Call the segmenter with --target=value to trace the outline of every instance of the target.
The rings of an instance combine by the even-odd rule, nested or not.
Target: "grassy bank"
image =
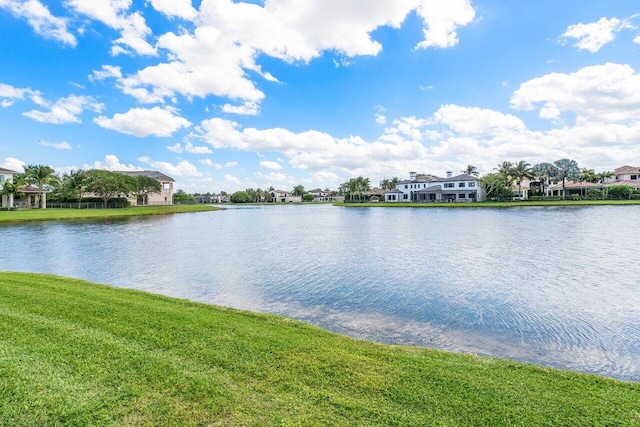
[[[15,222],[58,220],[82,219],[110,218],[154,215],[158,215],[215,210],[219,208],[205,205],[170,205],[168,206],[153,206],[122,208],[104,209],[37,209],[6,211],[0,211],[0,223]]]
[[[47,275],[0,272],[0,425],[254,425],[546,425],[640,425],[640,384],[620,382],[600,377],[555,370],[507,361],[421,349],[396,347],[357,341],[280,317],[243,312]]]
[[[613,205],[640,205],[640,200],[560,200],[556,201],[525,201],[503,202],[483,202],[461,203],[408,203],[400,202],[346,203],[335,203],[334,206],[353,207],[371,207],[422,208],[501,208],[524,207],[566,206],[590,206]]]

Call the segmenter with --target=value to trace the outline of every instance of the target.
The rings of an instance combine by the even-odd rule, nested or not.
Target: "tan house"
[[[149,177],[157,180],[161,185],[161,189],[160,193],[152,193],[143,198],[133,195],[127,199],[133,206],[156,205],[173,205],[174,179],[158,171],[142,170],[144,171],[115,171],[115,172],[133,177],[142,176],[149,176]]]
[[[275,190],[270,193],[271,197],[271,203],[302,203],[302,197],[294,195],[290,192],[282,190]]]
[[[613,176],[605,180],[605,184],[610,185],[626,185],[634,187],[636,189],[640,189],[640,168],[626,165],[613,170]]]

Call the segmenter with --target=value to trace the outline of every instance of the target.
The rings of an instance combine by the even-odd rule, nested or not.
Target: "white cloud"
[[[25,162],[13,157],[5,157],[0,166],[1,167],[17,172],[21,173],[25,171],[23,166],[27,163]]]
[[[51,147],[51,148],[68,150],[72,149],[68,142],[64,141],[56,143],[49,142],[44,140],[39,140],[39,144],[46,147]]]
[[[211,154],[212,152],[210,148],[205,146],[195,146],[191,143],[187,143],[183,146],[179,143],[174,144],[176,145],[171,146],[167,146],[167,150],[177,153],[181,153],[185,151],[192,154]]]
[[[202,159],[198,162],[206,166],[213,166],[213,161],[210,159]]]
[[[182,28],[179,34],[169,32],[159,37],[157,47],[167,53],[168,61],[147,67],[120,80],[119,84],[123,91],[142,102],[157,102],[180,95],[189,98],[213,95],[240,101],[240,105],[225,104],[222,111],[239,114],[258,114],[258,103],[266,96],[257,86],[251,73],[255,73],[268,81],[277,82],[275,77],[261,69],[256,60],[261,54],[289,62],[307,63],[327,51],[335,51],[345,60],[362,55],[377,55],[382,49],[382,45],[370,36],[376,29],[386,26],[398,28],[411,11],[416,11],[423,20],[426,38],[418,47],[451,47],[458,43],[456,29],[473,21],[475,13],[470,0],[327,0],[320,2],[293,0],[266,0],[261,4],[223,0],[202,0],[196,21],[197,25],[192,31]],[[151,4],[165,13],[174,15],[178,7],[166,1],[155,1]],[[187,6],[188,16],[193,14]]]
[[[146,156],[142,156],[137,160],[146,164],[158,170],[171,176],[202,176],[202,174],[197,170],[196,166],[184,160],[175,165],[168,162],[155,161]]]
[[[47,7],[38,0],[0,0],[0,7],[9,10],[15,17],[26,19],[35,32],[45,38],[59,41],[69,46],[75,47],[77,43],[76,37],[68,31],[66,19],[53,16]]]
[[[38,101],[37,103],[41,101],[41,96],[40,92],[31,90],[30,88],[17,88],[8,84],[0,83],[0,99],[2,99],[2,106],[5,108],[12,106],[16,100],[23,100],[28,97],[35,102]]]
[[[384,107],[380,105],[376,106],[377,113],[375,115],[375,119],[377,124],[382,125],[386,125],[387,121],[387,119],[384,113],[386,111]]]
[[[176,110],[168,107],[163,108],[159,107],[155,107],[151,109],[134,108],[123,114],[115,114],[112,119],[102,116],[95,118],[94,121],[98,126],[139,137],[145,137],[151,135],[162,137],[169,137],[182,128],[187,128],[192,125],[189,121],[179,116],[175,115]]]
[[[603,16],[599,21],[587,24],[581,23],[569,26],[561,37],[565,40],[571,38],[578,40],[573,46],[581,50],[587,50],[593,53],[597,52],[606,44],[614,40],[617,33],[623,29],[634,27],[626,20],[621,20],[617,18],[608,19]]]
[[[261,161],[260,164],[261,167],[274,170],[282,170],[283,168],[279,163],[271,161]]]
[[[193,8],[191,0],[149,0],[154,9],[163,14],[169,17],[176,17],[188,20],[194,20],[197,15],[197,11]]]
[[[603,65],[590,66],[569,74],[553,73],[523,83],[513,95],[511,101],[512,108],[529,112],[535,109],[541,104],[541,116],[545,118],[558,118],[560,113],[570,112],[575,114],[579,120],[610,122],[620,122],[628,120],[637,120],[640,115],[640,77],[630,65],[608,63]]]
[[[48,108],[49,112],[44,112],[37,110],[33,110],[23,113],[24,116],[28,117],[40,122],[56,124],[78,123],[82,122],[79,117],[86,109],[100,113],[104,108],[104,104],[96,102],[94,98],[87,96],[81,96],[71,95],[68,97],[62,98],[52,104],[43,100],[34,99],[35,102],[43,107]]]
[[[156,55],[156,48],[147,42],[146,38],[152,34],[140,12],[127,13],[132,4],[132,0],[65,0],[65,5],[93,19],[101,22],[111,28],[120,32],[120,38],[113,41],[112,54],[116,55],[120,53],[130,53],[134,52],[141,55]]]
[[[257,103],[253,102],[246,102],[242,105],[236,106],[230,104],[226,104],[222,106],[222,111],[226,113],[242,115],[257,115],[259,112],[259,107]]]
[[[108,78],[122,79],[122,74],[120,66],[103,65],[101,70],[94,70],[88,77],[90,81],[99,81],[104,80]]]
[[[296,182],[294,178],[285,174],[281,173],[274,172],[266,174],[258,172],[253,175],[262,182],[266,182],[266,187],[267,187],[274,183],[291,183]]]
[[[226,162],[224,166],[224,167],[228,168],[232,168],[236,166],[237,166],[238,163],[234,161],[229,161],[231,162]]]
[[[470,0],[450,0],[446,1],[438,0],[422,0],[417,10],[418,14],[423,20],[427,27],[423,30],[425,39],[416,46],[419,48],[428,48],[432,47],[445,48],[456,46],[459,41],[457,35],[457,28],[470,24],[475,19],[475,11]]]
[[[142,168],[135,166],[131,164],[127,165],[120,162],[119,158],[115,155],[106,155],[103,161],[96,161],[91,165],[86,164],[82,167],[85,169],[92,169],[90,168],[98,169],[114,171],[131,171],[142,170]]]

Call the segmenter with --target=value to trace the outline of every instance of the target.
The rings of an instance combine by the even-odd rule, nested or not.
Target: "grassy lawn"
[[[167,206],[153,206],[122,208],[102,209],[34,209],[7,211],[0,211],[0,223],[51,220],[84,219],[109,218],[168,214],[216,210],[220,208],[204,205],[169,205]]]
[[[640,425],[640,385],[595,376],[549,369],[515,362],[415,348],[396,347],[358,341],[285,318],[238,311],[48,275],[0,272],[0,426],[68,425],[334,425],[338,426],[399,425],[521,425],[526,426],[545,425],[588,426]]]
[[[334,206],[353,207],[399,207],[422,208],[500,208],[523,207],[565,206],[587,206],[610,205],[640,205],[640,200],[579,200],[575,201],[571,200],[560,200],[556,201],[525,201],[503,202],[483,202],[461,203],[411,203],[397,202],[335,203]]]

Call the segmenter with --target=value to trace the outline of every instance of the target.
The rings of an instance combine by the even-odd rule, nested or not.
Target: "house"
[[[197,195],[195,196],[196,200],[197,203],[202,204],[218,204],[225,203],[228,201],[228,197],[226,195],[218,194],[214,194],[210,195]]]
[[[144,171],[115,171],[115,172],[133,177],[142,176],[149,176],[149,177],[157,180],[161,185],[161,189],[160,193],[153,193],[143,197],[131,196],[128,199],[132,206],[155,205],[172,205],[174,188],[173,187],[174,179],[160,172],[156,171],[142,170]]]
[[[343,201],[345,196],[338,196],[335,192],[328,190],[323,190],[319,188],[308,191],[308,193],[314,195],[314,202],[328,202]]]
[[[478,177],[472,175],[464,174],[453,176],[452,172],[447,172],[447,178],[442,178],[427,174],[419,175],[415,172],[410,172],[410,179],[398,183],[395,189],[385,193],[384,198],[385,202],[461,202],[484,201],[485,195]]]
[[[605,184],[610,185],[626,185],[634,187],[636,189],[640,189],[640,168],[638,167],[629,166],[625,165],[614,170],[613,172],[613,176],[605,180]]]
[[[28,185],[19,187],[17,194],[2,195],[0,198],[0,208],[5,208],[22,207],[26,208],[39,207],[46,208],[46,196],[49,191],[40,189],[36,187]],[[0,167],[0,190],[6,182],[13,183],[14,177],[18,172],[3,168]],[[42,195],[42,205],[40,203],[40,198]]]
[[[282,190],[274,190],[270,192],[271,198],[271,203],[302,203],[302,197],[294,195],[290,192]]]
[[[13,176],[17,174],[18,172],[3,168],[0,167],[0,190],[4,186],[5,182],[13,183]],[[14,197],[13,193],[8,195],[2,195],[0,199],[0,208],[8,208],[14,206]]]

